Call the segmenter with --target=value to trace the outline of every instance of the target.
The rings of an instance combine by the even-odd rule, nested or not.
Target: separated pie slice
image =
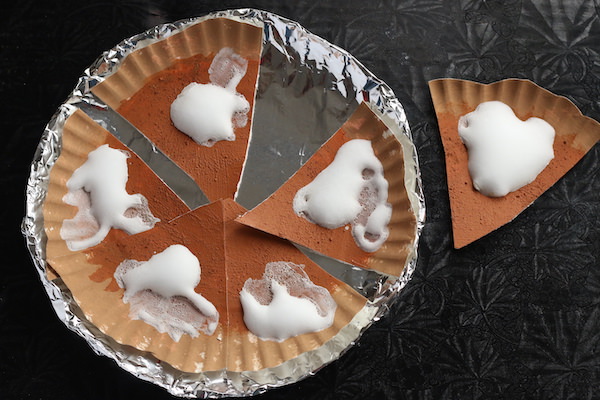
[[[515,218],[520,213],[556,182],[580,160],[600,138],[600,125],[593,119],[583,116],[576,106],[567,99],[553,94],[529,81],[510,79],[490,84],[482,84],[474,82],[454,79],[440,79],[429,82],[445,153],[454,242],[455,248],[461,248],[484,236]],[[465,145],[459,135],[459,119],[477,109],[480,104],[492,101],[499,101],[509,106],[517,117],[524,121],[532,117],[540,118],[552,126],[555,132],[553,147],[554,157],[532,182],[501,197],[491,197],[483,194],[475,188],[469,169],[469,154]],[[521,161],[514,159],[517,151],[508,151],[507,154],[495,154],[513,163]],[[517,138],[513,143],[508,143],[508,147],[517,150],[525,144]]]
[[[412,249],[416,226],[416,221],[405,186],[404,158],[402,145],[381,120],[363,102],[349,119],[299,170],[272,195],[256,207],[238,219],[239,222],[289,240],[327,256],[358,266],[377,270],[390,275],[399,276],[403,270],[407,256]]]
[[[51,170],[46,198],[43,207],[45,232],[48,238],[46,252],[48,260],[97,245],[108,237],[119,238],[151,229],[154,225],[164,223],[190,210],[140,158],[107,131],[78,109],[68,117],[64,124],[61,153]]]
[[[130,53],[117,70],[105,80],[93,88],[92,92],[132,123],[161,150],[194,179],[210,201],[234,197],[244,164],[250,135],[262,44],[262,28],[223,17],[199,22],[174,35]]]

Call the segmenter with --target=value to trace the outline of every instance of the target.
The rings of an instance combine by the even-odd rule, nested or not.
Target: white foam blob
[[[125,289],[123,301],[130,304],[130,318],[135,319],[140,319],[153,326],[160,332],[166,332],[177,342],[184,333],[196,338],[199,334],[199,330],[208,335],[213,335],[219,320],[219,314],[213,304],[193,289],[200,283],[201,268],[198,260],[185,246],[176,244],[153,256],[147,261],[125,260],[117,268],[114,275],[116,280],[120,287]]]
[[[553,127],[543,119],[532,117],[525,121],[520,120],[509,106],[499,101],[483,102],[472,112],[460,117],[458,124],[458,132],[468,151],[468,166],[474,187],[484,195],[492,197],[501,197],[522,187],[532,182],[554,157],[553,146],[555,131]]]
[[[111,148],[105,144],[89,153],[86,162],[75,171],[67,182],[68,193],[62,198],[65,203],[78,207],[78,211],[73,219],[64,220],[60,232],[61,236],[66,242],[69,249],[73,251],[78,251],[100,244],[112,228],[123,230],[129,234],[136,234],[152,228],[159,219],[155,218],[149,209],[146,198],[140,194],[129,195],[126,190],[126,184],[128,179],[127,152]]]
[[[172,121],[176,128],[192,138],[196,143],[209,147],[222,140],[235,141],[234,128],[246,126],[248,114],[250,107],[249,103],[244,96],[236,92],[236,88],[246,72],[248,62],[229,48],[223,48],[214,58],[209,69],[210,83],[204,84],[193,82],[186,86],[171,105],[170,112]]]
[[[329,229],[334,229],[351,223],[354,240],[360,248],[368,252],[376,251],[387,240],[389,233],[387,226],[391,218],[392,206],[387,202],[388,190],[388,183],[383,174],[383,166],[374,153],[370,141],[362,139],[355,139],[347,142],[340,147],[332,163],[319,173],[312,182],[298,191],[293,199],[293,208],[296,214],[314,223]]]
[[[303,265],[280,261],[267,264],[262,279],[258,280],[248,279],[240,293],[240,300],[243,308],[245,324],[252,333],[264,340],[282,341],[301,334],[320,331],[332,326],[337,305],[329,292],[325,288],[315,285],[304,271]]]

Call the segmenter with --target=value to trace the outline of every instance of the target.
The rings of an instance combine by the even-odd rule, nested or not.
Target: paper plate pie
[[[454,246],[460,249],[512,220],[555,183],[585,155],[600,138],[600,124],[591,118],[583,116],[576,106],[566,98],[554,94],[527,80],[509,79],[489,84],[485,84],[457,79],[439,79],[428,82],[437,116],[446,158],[446,167],[451,208]],[[482,194],[474,188],[468,168],[468,153],[458,134],[458,121],[460,117],[476,109],[479,104],[492,100],[500,101],[510,106],[517,117],[523,121],[531,117],[538,117],[549,123],[555,129],[555,137],[553,147],[555,156],[533,182],[502,197],[489,197]]]
[[[417,243],[425,215],[416,154],[402,107],[391,92],[348,54],[307,32],[294,23],[268,13],[251,10],[235,10],[159,27],[127,40],[98,60],[87,72],[72,95],[49,124],[41,142],[28,185],[28,212],[23,229],[44,285],[65,324],[85,338],[95,350],[116,360],[121,367],[178,395],[192,397],[248,395],[299,380],[339,357],[386,308],[407,282],[416,264]],[[325,230],[293,213],[290,194],[328,167],[341,145],[355,139],[369,140],[389,188],[385,201],[389,210],[389,236],[377,251],[362,251],[348,234],[349,226]],[[142,219],[149,225],[133,234],[113,227],[98,243],[77,247],[77,240],[86,242],[101,229],[86,225],[82,237],[65,237],[65,226],[70,227],[81,211],[70,199],[69,179],[90,159],[90,152],[107,147],[125,154],[128,176],[125,188],[129,195],[141,196],[152,217],[139,217],[140,210],[126,215]],[[234,137],[202,147],[174,126],[169,113],[171,104],[189,83],[228,85],[232,78],[213,75],[222,50],[231,56],[225,63],[243,62],[244,75],[234,83],[236,96],[242,96],[249,105],[240,119],[232,119]],[[277,300],[281,284],[295,305],[305,299],[319,309],[319,296],[332,299],[334,306],[328,326],[273,338],[256,332],[240,297],[251,290],[264,307]],[[199,296],[214,306],[215,312],[202,311],[202,306],[179,294],[163,295],[149,287],[130,296],[124,276],[127,267],[138,268],[174,246],[184,246],[200,265],[192,298]],[[289,278],[274,278],[277,263],[284,263]],[[341,60],[347,64],[343,70],[329,67]],[[173,322],[186,321],[181,330],[172,330]],[[300,279],[307,286],[291,287],[293,279]],[[94,208],[93,189],[92,193],[84,203]]]

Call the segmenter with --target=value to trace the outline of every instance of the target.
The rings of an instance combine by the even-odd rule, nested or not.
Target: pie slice
[[[247,211],[232,200],[223,200],[227,261],[227,271],[228,303],[230,326],[228,337],[228,370],[233,371],[255,371],[279,365],[302,354],[316,350],[337,336],[345,327],[349,325],[366,304],[366,300],[353,289],[330,275],[309,259],[293,245],[287,241],[239,223],[235,219]],[[329,328],[317,332],[307,333],[292,337],[281,342],[260,339],[246,328],[243,319],[245,314],[239,299],[240,292],[248,279],[262,279],[266,265],[272,262],[285,262],[304,266],[304,271],[313,283],[328,290],[337,306],[333,323]]]
[[[387,127],[367,105],[362,103],[348,120],[297,172],[274,193],[256,207],[238,219],[241,223],[289,240],[327,256],[358,266],[397,276],[401,274],[415,237],[416,221],[404,183],[404,160],[402,145]],[[387,201],[391,206],[391,216],[388,226],[390,235],[378,250],[371,252],[363,250],[354,239],[350,224],[332,229],[321,226],[297,214],[293,207],[294,199],[299,190],[315,180],[320,173],[331,164],[342,146],[354,139],[364,139],[369,140],[375,155],[383,166],[383,174],[389,185]]]
[[[199,22],[182,31],[156,43],[147,46],[128,55],[118,69],[104,81],[93,88],[92,92],[127,119],[179,166],[195,180],[210,201],[234,197],[244,164],[251,130],[254,103],[262,45],[262,28],[250,24],[223,18],[217,18]],[[232,58],[224,62],[225,74],[232,72],[227,69],[241,57],[248,63],[245,73],[237,85],[233,84],[234,90],[246,100],[250,110],[235,118],[234,129],[235,140],[221,140],[209,147],[201,145],[175,127],[170,114],[171,105],[185,87],[192,83],[208,84],[215,83],[226,84],[230,77],[211,75],[209,71],[216,57],[223,49],[232,54]],[[217,116],[211,115],[211,120]]]
[[[50,173],[48,190],[43,209],[44,221],[44,228],[48,239],[46,249],[47,260],[72,253],[61,235],[61,230],[65,221],[73,220],[78,212],[78,207],[65,203],[65,197],[68,192],[67,183],[75,171],[87,161],[90,153],[104,145],[112,149],[120,150],[127,153],[127,167],[128,177],[125,188],[128,194],[142,194],[147,201],[149,209],[153,216],[159,220],[158,224],[164,223],[190,210],[169,187],[136,155],[111,134],[95,122],[82,111],[76,110],[65,122],[62,138],[62,150]],[[123,230],[111,229],[107,236],[116,239],[129,235]]]
[[[485,84],[455,79],[430,80],[429,85],[437,117],[445,154],[448,185],[453,228],[454,248],[461,248],[484,236],[512,220],[571,169],[600,139],[600,124],[593,119],[583,116],[576,106],[567,99],[556,95],[526,80],[509,79],[490,84]],[[533,182],[502,197],[489,197],[482,194],[474,188],[468,168],[468,153],[458,134],[458,121],[460,117],[476,109],[481,102],[497,100],[509,105],[519,119],[525,120],[531,117],[537,117],[545,120],[555,129],[554,150],[554,158]]]
[[[98,246],[50,260],[51,265],[58,272],[87,318],[104,333],[120,343],[132,346],[140,350],[149,352],[183,372],[215,371],[226,368],[227,343],[225,339],[228,329],[226,262],[223,234],[222,204],[218,202],[197,209],[167,223],[156,225],[153,229],[135,235],[117,238],[110,238]],[[200,281],[194,290],[213,304],[219,315],[217,326],[211,335],[198,330],[196,338],[184,333],[176,342],[168,331],[158,332],[157,327],[138,319],[132,319],[130,304],[123,302],[124,290],[115,279],[115,272],[124,260],[148,261],[152,256],[163,252],[172,245],[183,245],[198,259],[200,266]],[[174,307],[185,307],[180,304]]]

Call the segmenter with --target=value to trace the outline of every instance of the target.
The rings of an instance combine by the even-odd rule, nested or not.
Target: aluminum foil
[[[158,26],[146,32],[125,40],[104,54],[86,70],[68,99],[57,111],[45,129],[33,161],[26,191],[26,214],[22,226],[22,231],[41,280],[57,314],[67,327],[82,336],[96,353],[112,358],[122,368],[138,377],[163,387],[176,396],[192,398],[211,398],[253,395],[274,387],[293,383],[311,374],[337,358],[357,341],[361,333],[384,314],[410,278],[416,266],[418,241],[425,219],[425,209],[417,157],[404,109],[390,89],[345,51],[310,33],[294,22],[264,11],[241,9],[218,12],[202,17]],[[47,190],[50,170],[60,154],[62,130],[66,119],[77,109],[81,109],[124,142],[155,170],[191,208],[207,203],[206,199],[191,179],[158,150],[139,132],[91,94],[90,90],[114,71],[128,54],[137,49],[167,37],[194,23],[222,16],[264,27],[263,52],[254,114],[253,131],[260,131],[262,135],[252,137],[246,165],[236,200],[246,208],[251,208],[268,196],[291,176],[345,121],[362,101],[368,102],[403,145],[405,161],[405,182],[417,220],[417,230],[413,249],[402,275],[398,278],[359,269],[301,249],[321,266],[356,289],[369,299],[366,307],[335,337],[320,348],[288,361],[277,367],[251,372],[183,373],[157,361],[152,355],[117,343],[87,320],[60,278],[52,280],[48,278],[45,257],[46,240],[42,209]]]

